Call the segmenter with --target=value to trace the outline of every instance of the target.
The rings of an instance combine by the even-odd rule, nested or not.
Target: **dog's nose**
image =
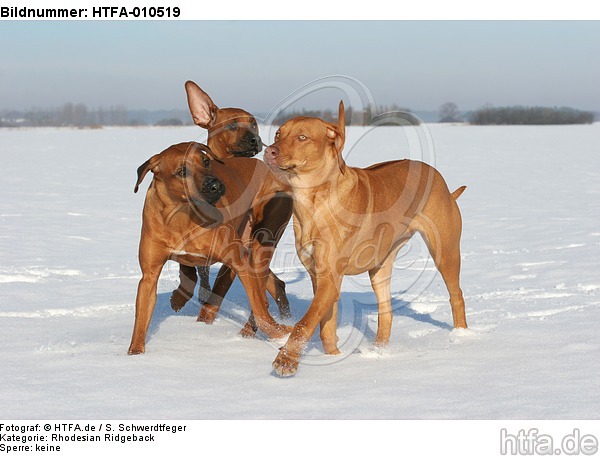
[[[268,147],[267,147],[265,151],[265,153],[269,155],[270,157],[274,159],[278,157],[279,153],[279,152],[278,148],[272,145]]]
[[[205,180],[205,188],[212,193],[216,193],[220,191],[223,187],[223,183],[220,180],[213,176],[208,176]]]
[[[207,176],[204,181],[204,188],[207,193],[212,197],[219,197],[223,195],[225,188],[224,184],[220,180],[213,176]]]

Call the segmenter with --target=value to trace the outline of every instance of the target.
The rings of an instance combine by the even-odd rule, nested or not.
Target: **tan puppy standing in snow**
[[[241,108],[219,108],[208,95],[194,81],[186,81],[185,88],[190,112],[195,124],[208,131],[207,145],[218,160],[243,157],[252,157],[261,151],[263,147],[258,131],[257,121],[251,114]],[[251,217],[246,225],[242,224],[239,228],[247,230],[240,234],[246,241],[256,233],[260,233],[264,243],[269,242],[275,248],[291,216],[293,204],[284,189],[273,188],[272,195],[261,202],[262,208],[259,212],[262,216],[259,223]],[[224,264],[220,269],[207,302],[203,302],[197,321],[212,323],[219,309],[222,300],[235,278],[235,272]],[[193,295],[198,277],[195,267],[180,265],[180,286],[171,295],[171,307],[178,312]],[[291,316],[284,283],[270,271],[267,281],[267,289],[277,303],[281,316],[287,319]],[[206,265],[197,268],[201,279],[201,288],[210,292],[209,269]],[[241,163],[253,163],[246,160]]]
[[[238,158],[219,160],[210,159],[212,152],[207,145],[191,142],[171,146],[159,154],[154,155],[138,168],[138,176],[134,191],[137,191],[145,176],[151,172],[153,177],[144,203],[139,251],[139,259],[142,275],[137,291],[135,319],[129,355],[145,353],[146,337],[157,300],[157,284],[163,267],[169,259],[189,267],[208,266],[219,261],[235,271],[246,291],[255,322],[248,322],[242,331],[243,335],[252,336],[256,330],[255,326],[271,338],[280,338],[289,333],[289,327],[276,323],[269,313],[266,292],[266,285],[272,251],[270,243],[263,245],[260,239],[254,237],[248,247],[240,235],[247,222],[247,213],[251,213],[257,224],[262,223],[264,204],[272,196],[273,178],[271,171],[260,161],[248,158]]]
[[[272,364],[279,376],[291,376],[297,371],[301,352],[319,324],[322,343],[326,354],[338,354],[336,329],[337,308],[343,276],[368,272],[378,303],[378,327],[375,343],[379,346],[387,345],[390,336],[392,320],[390,283],[394,261],[399,250],[417,231],[421,234],[448,289],[455,328],[466,328],[465,306],[459,281],[462,220],[456,200],[466,187],[461,187],[451,194],[440,173],[425,163],[409,160],[389,161],[363,169],[348,167],[341,156],[345,140],[345,107],[340,103],[338,124],[329,123],[317,118],[299,117],[289,120],[277,131],[274,143],[265,150],[264,160],[274,170],[285,176],[294,192],[294,230],[297,253],[312,279],[314,298],[306,314],[295,326],[288,340]]]

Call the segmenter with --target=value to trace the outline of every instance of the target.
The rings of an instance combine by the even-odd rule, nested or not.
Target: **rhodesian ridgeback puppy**
[[[320,336],[326,354],[338,354],[336,330],[337,306],[343,276],[368,272],[378,303],[378,327],[375,342],[377,346],[387,345],[390,336],[392,320],[390,283],[394,261],[398,251],[416,231],[423,237],[448,289],[455,328],[467,328],[463,296],[459,283],[460,261],[461,214],[455,201],[466,187],[462,187],[451,193],[439,172],[425,163],[409,160],[390,161],[362,169],[347,166],[341,155],[345,140],[345,120],[343,103],[339,103],[339,124],[329,123],[317,118],[299,117],[289,120],[277,130],[274,144],[266,149],[264,159],[273,169],[286,176],[294,195],[294,228],[297,253],[311,278],[315,296],[306,314],[295,326],[288,340],[281,349],[273,364],[276,373],[282,377],[294,375],[298,367],[302,350],[320,323]]]
[[[218,159],[241,157],[252,157],[262,151],[263,145],[259,135],[257,121],[251,114],[241,108],[218,108],[208,94],[192,81],[186,81],[185,86],[189,109],[195,124],[208,131],[207,145]],[[239,227],[246,232],[239,233],[246,242],[254,232],[269,237],[269,242],[276,246],[288,223],[292,213],[292,198],[283,189],[274,189],[273,198],[262,201],[264,215],[259,225],[252,219]],[[201,294],[202,306],[197,320],[209,324],[213,322],[223,299],[235,278],[235,274],[228,266],[223,265],[218,274],[211,293],[203,299]],[[197,281],[196,268],[180,265],[180,286],[171,295],[171,307],[178,312],[193,295]],[[285,283],[270,271],[267,283],[267,289],[278,305],[280,316],[287,319],[291,316],[288,300],[285,291]],[[203,266],[198,268],[201,281],[201,289],[210,292],[209,269]]]
[[[272,196],[273,174],[261,161],[245,158],[225,159],[221,161],[209,159],[210,150],[207,146],[196,143],[182,143],[171,147],[149,159],[139,167],[135,192],[148,172],[154,175],[145,199],[139,254],[142,275],[137,292],[135,322],[129,354],[144,353],[147,332],[156,303],[157,283],[164,264],[170,259],[190,267],[207,266],[215,262],[221,262],[236,272],[246,290],[257,327],[269,337],[278,338],[288,333],[290,328],[276,323],[269,313],[265,285],[269,269],[272,246],[255,237],[248,248],[239,235],[241,225],[246,223],[247,213],[251,212],[258,225],[262,222],[264,202]]]

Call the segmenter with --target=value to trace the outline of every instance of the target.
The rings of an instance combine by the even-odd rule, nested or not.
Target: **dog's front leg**
[[[294,375],[298,369],[301,353],[308,341],[314,333],[320,322],[332,317],[335,313],[334,307],[339,299],[341,284],[341,277],[336,277],[331,274],[328,274],[323,277],[316,278],[315,289],[315,296],[307,312],[301,320],[295,325],[289,338],[285,345],[281,348],[278,355],[273,363],[273,367],[277,375],[284,377],[288,377]],[[337,347],[336,346],[332,354],[336,353]]]
[[[142,277],[139,283],[137,292],[135,320],[131,343],[128,352],[129,355],[141,354],[145,352],[145,345],[147,333],[156,303],[157,295],[157,287],[158,281],[162,268],[166,261],[166,257],[144,253],[142,247],[140,250],[140,262],[142,269]]]
[[[268,312],[268,304],[266,296],[266,290],[262,279],[252,273],[239,273],[238,276],[244,287],[248,296],[252,313],[256,324],[256,327],[272,339],[279,339],[290,333],[291,327],[277,323]],[[247,325],[252,325],[251,320]]]
[[[249,300],[251,311],[254,315],[257,328],[263,332],[270,338],[281,338],[290,333],[292,328],[284,325],[278,324],[269,313],[265,284],[265,279],[262,277],[265,273],[238,236],[225,226],[220,232],[220,241],[224,248],[220,250],[221,254],[216,260],[221,262],[233,270],[240,280],[245,290]]]
[[[201,302],[202,306],[197,319],[198,322],[203,322],[207,324],[212,324],[219,310],[225,296],[236,278],[236,272],[224,263],[219,270],[211,291],[209,285],[208,292],[205,297]],[[248,217],[245,218],[236,232],[244,241],[250,238],[251,228]]]

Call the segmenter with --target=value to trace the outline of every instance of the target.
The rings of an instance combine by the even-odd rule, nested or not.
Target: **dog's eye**
[[[205,168],[209,168],[210,165],[210,161],[208,157],[203,157],[202,161],[203,165]]]
[[[233,122],[231,123],[226,125],[225,128],[227,130],[229,130],[234,131],[238,129],[238,127],[237,123]]]
[[[303,135],[299,135],[298,138],[300,141],[304,141],[309,138],[306,137],[308,136]]]
[[[253,130],[257,130],[257,124],[254,122],[251,123],[251,127]]]
[[[277,140],[280,136],[280,131],[278,130],[275,135],[275,139]]]
[[[185,178],[189,176],[189,171],[185,166],[183,167],[182,167],[177,171],[176,175],[182,178]]]

